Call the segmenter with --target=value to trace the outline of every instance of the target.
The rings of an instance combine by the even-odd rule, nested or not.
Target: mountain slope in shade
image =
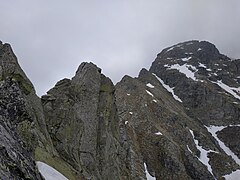
[[[149,70],[142,69],[137,77],[124,76],[121,81],[114,86],[110,79],[103,75],[100,68],[91,63],[81,63],[73,79],[64,79],[60,81],[41,98],[37,97],[33,86],[19,65],[16,57],[8,44],[0,43],[0,139],[1,143],[0,150],[0,178],[5,179],[42,179],[41,173],[46,179],[46,173],[58,172],[68,179],[107,179],[131,180],[146,179],[197,179],[201,180],[212,179],[236,179],[240,170],[240,140],[239,135],[240,117],[240,59],[231,59],[220,53],[214,45],[205,41],[189,41],[174,45],[163,50],[157,56]],[[53,168],[43,168],[46,164]],[[47,177],[55,179],[53,175]]]

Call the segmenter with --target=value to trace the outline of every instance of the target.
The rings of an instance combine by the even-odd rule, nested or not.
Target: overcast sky
[[[67,0],[2,0],[0,14],[0,40],[11,44],[17,57],[22,67],[36,88],[38,95],[42,95],[53,86],[59,80],[65,77],[70,78],[74,75],[77,68],[82,61],[91,61],[101,67],[104,74],[112,79],[115,84],[126,74],[133,76],[137,76],[140,69],[144,67],[148,69],[158,53],[164,48],[183,41],[195,39],[202,40],[207,40],[215,44],[222,53],[235,58],[240,58],[240,0]]]

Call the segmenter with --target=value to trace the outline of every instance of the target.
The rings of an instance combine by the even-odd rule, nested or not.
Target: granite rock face
[[[42,98],[47,127],[49,133],[57,150],[62,157],[87,179],[128,179],[128,173],[126,169],[125,160],[127,155],[120,140],[119,123],[115,101],[114,93],[115,89],[110,79],[101,74],[101,70],[95,65],[91,63],[82,63],[79,67],[75,76],[71,79],[64,79],[60,81],[45,95]]]
[[[134,180],[154,178],[158,180],[163,179],[173,180],[178,179],[190,180],[223,179],[227,175],[240,169],[239,127],[240,123],[240,60],[230,58],[221,54],[213,44],[205,41],[187,41],[162,50],[157,56],[149,70],[142,69],[137,77],[124,76],[121,81],[114,86],[110,79],[103,75],[100,68],[92,63],[82,63],[73,78],[60,80],[56,85],[40,98],[36,94],[32,84],[19,65],[10,45],[0,43],[0,179],[42,179],[35,164],[36,161],[41,161],[53,167],[71,180],[83,179],[104,180]]]

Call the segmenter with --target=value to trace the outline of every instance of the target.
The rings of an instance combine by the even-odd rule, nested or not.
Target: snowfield
[[[55,169],[48,165],[42,162],[38,161],[36,163],[39,171],[41,174],[45,179],[46,180],[68,180],[67,178]]]

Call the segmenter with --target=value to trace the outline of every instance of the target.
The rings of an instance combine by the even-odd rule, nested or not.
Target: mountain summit
[[[114,86],[110,79],[101,73],[101,69],[92,63],[82,63],[73,78],[60,80],[57,84],[39,99],[36,94],[33,86],[19,65],[10,45],[0,42],[0,142],[0,175],[1,179],[44,179],[56,178],[73,180],[78,179],[108,180],[169,179],[173,180],[181,179],[186,180],[197,179],[201,180],[212,179],[238,179],[240,172],[240,60],[230,58],[220,53],[214,45],[205,41],[189,41],[174,45],[163,50],[157,56],[149,70],[142,69],[137,77],[124,76],[121,81]]]

